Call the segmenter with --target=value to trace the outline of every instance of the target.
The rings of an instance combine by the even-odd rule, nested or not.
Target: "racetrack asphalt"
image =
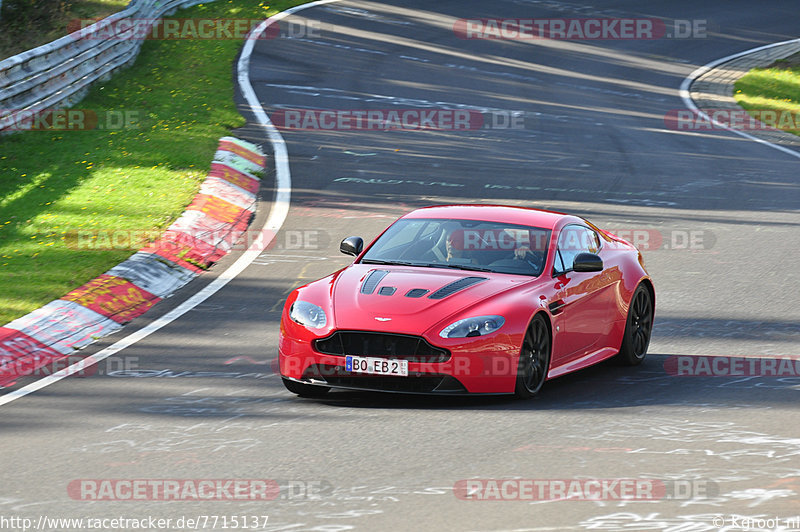
[[[268,115],[287,109],[465,109],[524,118],[522,128],[430,131],[282,131],[289,151],[293,185],[291,209],[275,245],[220,292],[178,320],[100,365],[100,376],[69,378],[4,407],[2,442],[7,451],[0,513],[34,516],[191,515],[269,515],[269,530],[581,530],[585,529],[718,530],[713,518],[738,516],[790,518],[798,514],[800,433],[788,420],[797,415],[797,378],[673,377],[664,365],[673,356],[800,357],[800,312],[794,299],[800,198],[795,159],[725,131],[686,132],[666,129],[664,115],[683,106],[677,87],[697,66],[745,49],[797,37],[793,3],[698,2],[617,2],[613,9],[572,2],[394,2],[342,2],[307,9],[291,17],[297,27],[315,28],[304,36],[258,42],[251,63],[252,84]],[[643,235],[662,244],[644,254],[657,291],[656,325],[648,359],[639,369],[604,365],[547,383],[539,398],[526,402],[494,398],[438,399],[335,392],[323,401],[301,400],[286,392],[273,372],[281,302],[291,289],[349,263],[337,250],[340,239],[353,233],[371,239],[393,219],[415,206],[453,202],[491,202],[547,208],[583,215],[601,227]],[[458,18],[657,18],[707,21],[708,36],[686,39],[571,41],[503,41],[459,38],[452,29]],[[691,499],[644,501],[464,501],[452,493],[460,479],[649,479],[710,487],[710,495]],[[91,502],[73,499],[66,488],[73,479],[273,479],[296,483],[279,501],[162,502],[154,501]],[[190,294],[179,293],[125,329],[135,331],[176,306]],[[254,227],[264,225],[272,199],[267,175]],[[262,131],[251,125],[236,134],[270,148]],[[191,288],[197,290],[237,258],[232,255]],[[319,498],[299,495],[299,487],[323,486]],[[117,339],[112,336],[85,350],[91,354]]]

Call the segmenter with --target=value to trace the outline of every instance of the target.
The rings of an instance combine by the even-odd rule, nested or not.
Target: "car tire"
[[[308,397],[310,398],[323,396],[329,392],[330,388],[324,386],[310,385],[301,383],[291,380],[282,377],[283,385],[291,392],[302,397]]]
[[[622,342],[618,357],[619,361],[626,365],[632,366],[641,364],[645,358],[652,332],[654,309],[650,292],[646,286],[640,284],[635,291],[630,303]]]
[[[537,395],[546,380],[549,367],[552,341],[546,319],[541,314],[537,314],[533,319],[526,332],[520,352],[515,391],[515,396],[520,399],[527,399]]]

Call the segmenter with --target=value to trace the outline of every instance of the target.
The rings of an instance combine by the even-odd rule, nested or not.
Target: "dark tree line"
[[[50,27],[60,19],[70,8],[71,0],[0,0],[0,25],[3,31],[9,31],[18,32],[33,28]]]

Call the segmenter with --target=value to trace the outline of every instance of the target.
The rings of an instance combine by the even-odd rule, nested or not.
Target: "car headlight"
[[[492,315],[488,316],[481,316],[468,318],[457,321],[445,328],[440,333],[440,337],[445,338],[459,338],[480,336],[492,333],[501,328],[505,321],[502,316]]]
[[[307,327],[320,329],[325,327],[327,323],[326,315],[323,309],[318,306],[308,302],[298,300],[294,302],[290,309],[290,318],[296,322]]]

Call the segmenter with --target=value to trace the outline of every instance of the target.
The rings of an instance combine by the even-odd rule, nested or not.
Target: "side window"
[[[565,269],[561,255],[560,250],[557,249],[555,253],[554,272],[558,273],[562,273],[566,270]]]
[[[588,228],[583,228],[585,235],[584,244],[585,250],[591,253],[596,254],[600,251],[601,243],[599,235],[593,230]]]
[[[581,238],[580,227],[575,225],[570,225],[562,229],[558,242],[556,254],[556,272],[563,273],[572,269],[574,258],[577,254],[581,252]],[[561,264],[559,266],[559,256]]]
[[[585,252],[594,253],[598,253],[601,247],[599,236],[596,232],[586,227],[577,225],[570,225],[562,229],[558,242],[555,259],[554,273],[560,274],[572,270],[574,259],[578,254]]]

